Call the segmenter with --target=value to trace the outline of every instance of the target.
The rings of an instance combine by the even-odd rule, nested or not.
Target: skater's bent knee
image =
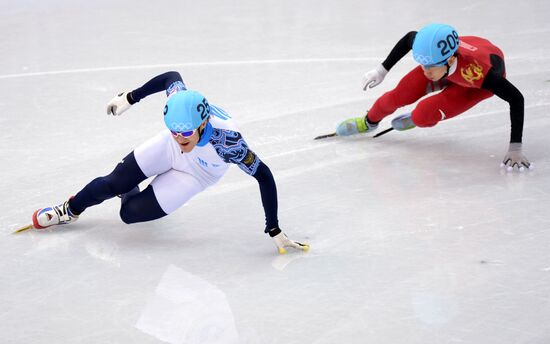
[[[418,127],[432,127],[436,125],[438,123],[439,119],[434,116],[429,116],[429,114],[416,112],[417,111],[413,111],[411,118],[414,124]]]
[[[120,211],[120,218],[124,223],[129,224],[154,220],[163,217],[167,215],[160,206],[154,195],[153,188],[150,186],[143,191],[132,197],[122,204]]]
[[[125,224],[130,224],[138,222],[136,220],[135,222],[135,217],[131,215],[128,211],[125,211],[124,207],[120,210],[119,214],[121,219]]]

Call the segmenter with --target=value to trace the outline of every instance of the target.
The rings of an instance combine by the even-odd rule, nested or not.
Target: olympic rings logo
[[[428,65],[433,63],[433,60],[431,56],[427,56],[419,54],[414,54],[413,56],[416,61],[422,65]]]
[[[180,132],[188,130],[194,129],[191,123],[187,122],[188,123],[177,122],[173,122],[171,125],[171,129],[175,130],[173,131],[178,131]]]

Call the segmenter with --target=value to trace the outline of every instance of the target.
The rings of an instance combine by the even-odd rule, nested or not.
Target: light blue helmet
[[[457,31],[451,26],[444,24],[431,24],[424,27],[419,31],[417,33],[412,47],[414,60],[424,66],[440,66],[445,65],[448,59],[457,51],[459,44],[459,37]]]
[[[191,131],[199,127],[210,115],[210,107],[205,97],[199,92],[188,90],[180,91],[170,96],[164,108],[164,121],[169,130],[176,132],[182,132]]]

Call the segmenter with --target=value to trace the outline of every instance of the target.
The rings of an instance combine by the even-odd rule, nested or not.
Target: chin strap
[[[447,77],[449,75],[450,67],[448,60],[445,65],[446,67],[446,71],[442,78],[442,79]]]
[[[451,59],[448,59],[445,65],[446,65],[447,69],[446,68],[446,72],[442,78],[446,78],[449,74],[451,66],[449,63],[449,60]],[[456,55],[452,55],[455,57],[455,61],[454,61],[456,64],[456,58],[457,58],[456,56],[458,55],[454,54]]]
[[[201,146],[200,147],[204,146],[208,143],[213,132],[213,128],[211,124],[208,122],[205,127],[202,131],[199,131],[199,140],[197,144],[197,146]]]

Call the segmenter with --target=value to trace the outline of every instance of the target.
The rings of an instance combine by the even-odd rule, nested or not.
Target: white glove
[[[111,114],[117,116],[115,115],[120,115],[131,107],[131,104],[128,102],[127,97],[128,92],[123,92],[114,97],[107,105],[107,114],[109,115]]]
[[[268,232],[272,238],[273,238],[279,254],[286,254],[286,248],[291,247],[300,250],[305,251],[309,251],[309,245],[290,240],[279,228],[274,228]]]
[[[385,77],[388,72],[381,63],[377,68],[370,71],[364,74],[363,79],[363,90],[366,91],[368,86],[368,88],[372,88],[378,85],[383,81]]]
[[[510,143],[508,152],[506,154],[501,164],[501,167],[506,167],[507,171],[512,171],[516,166],[521,172],[526,168],[530,169],[531,164],[522,152],[522,143]]]

